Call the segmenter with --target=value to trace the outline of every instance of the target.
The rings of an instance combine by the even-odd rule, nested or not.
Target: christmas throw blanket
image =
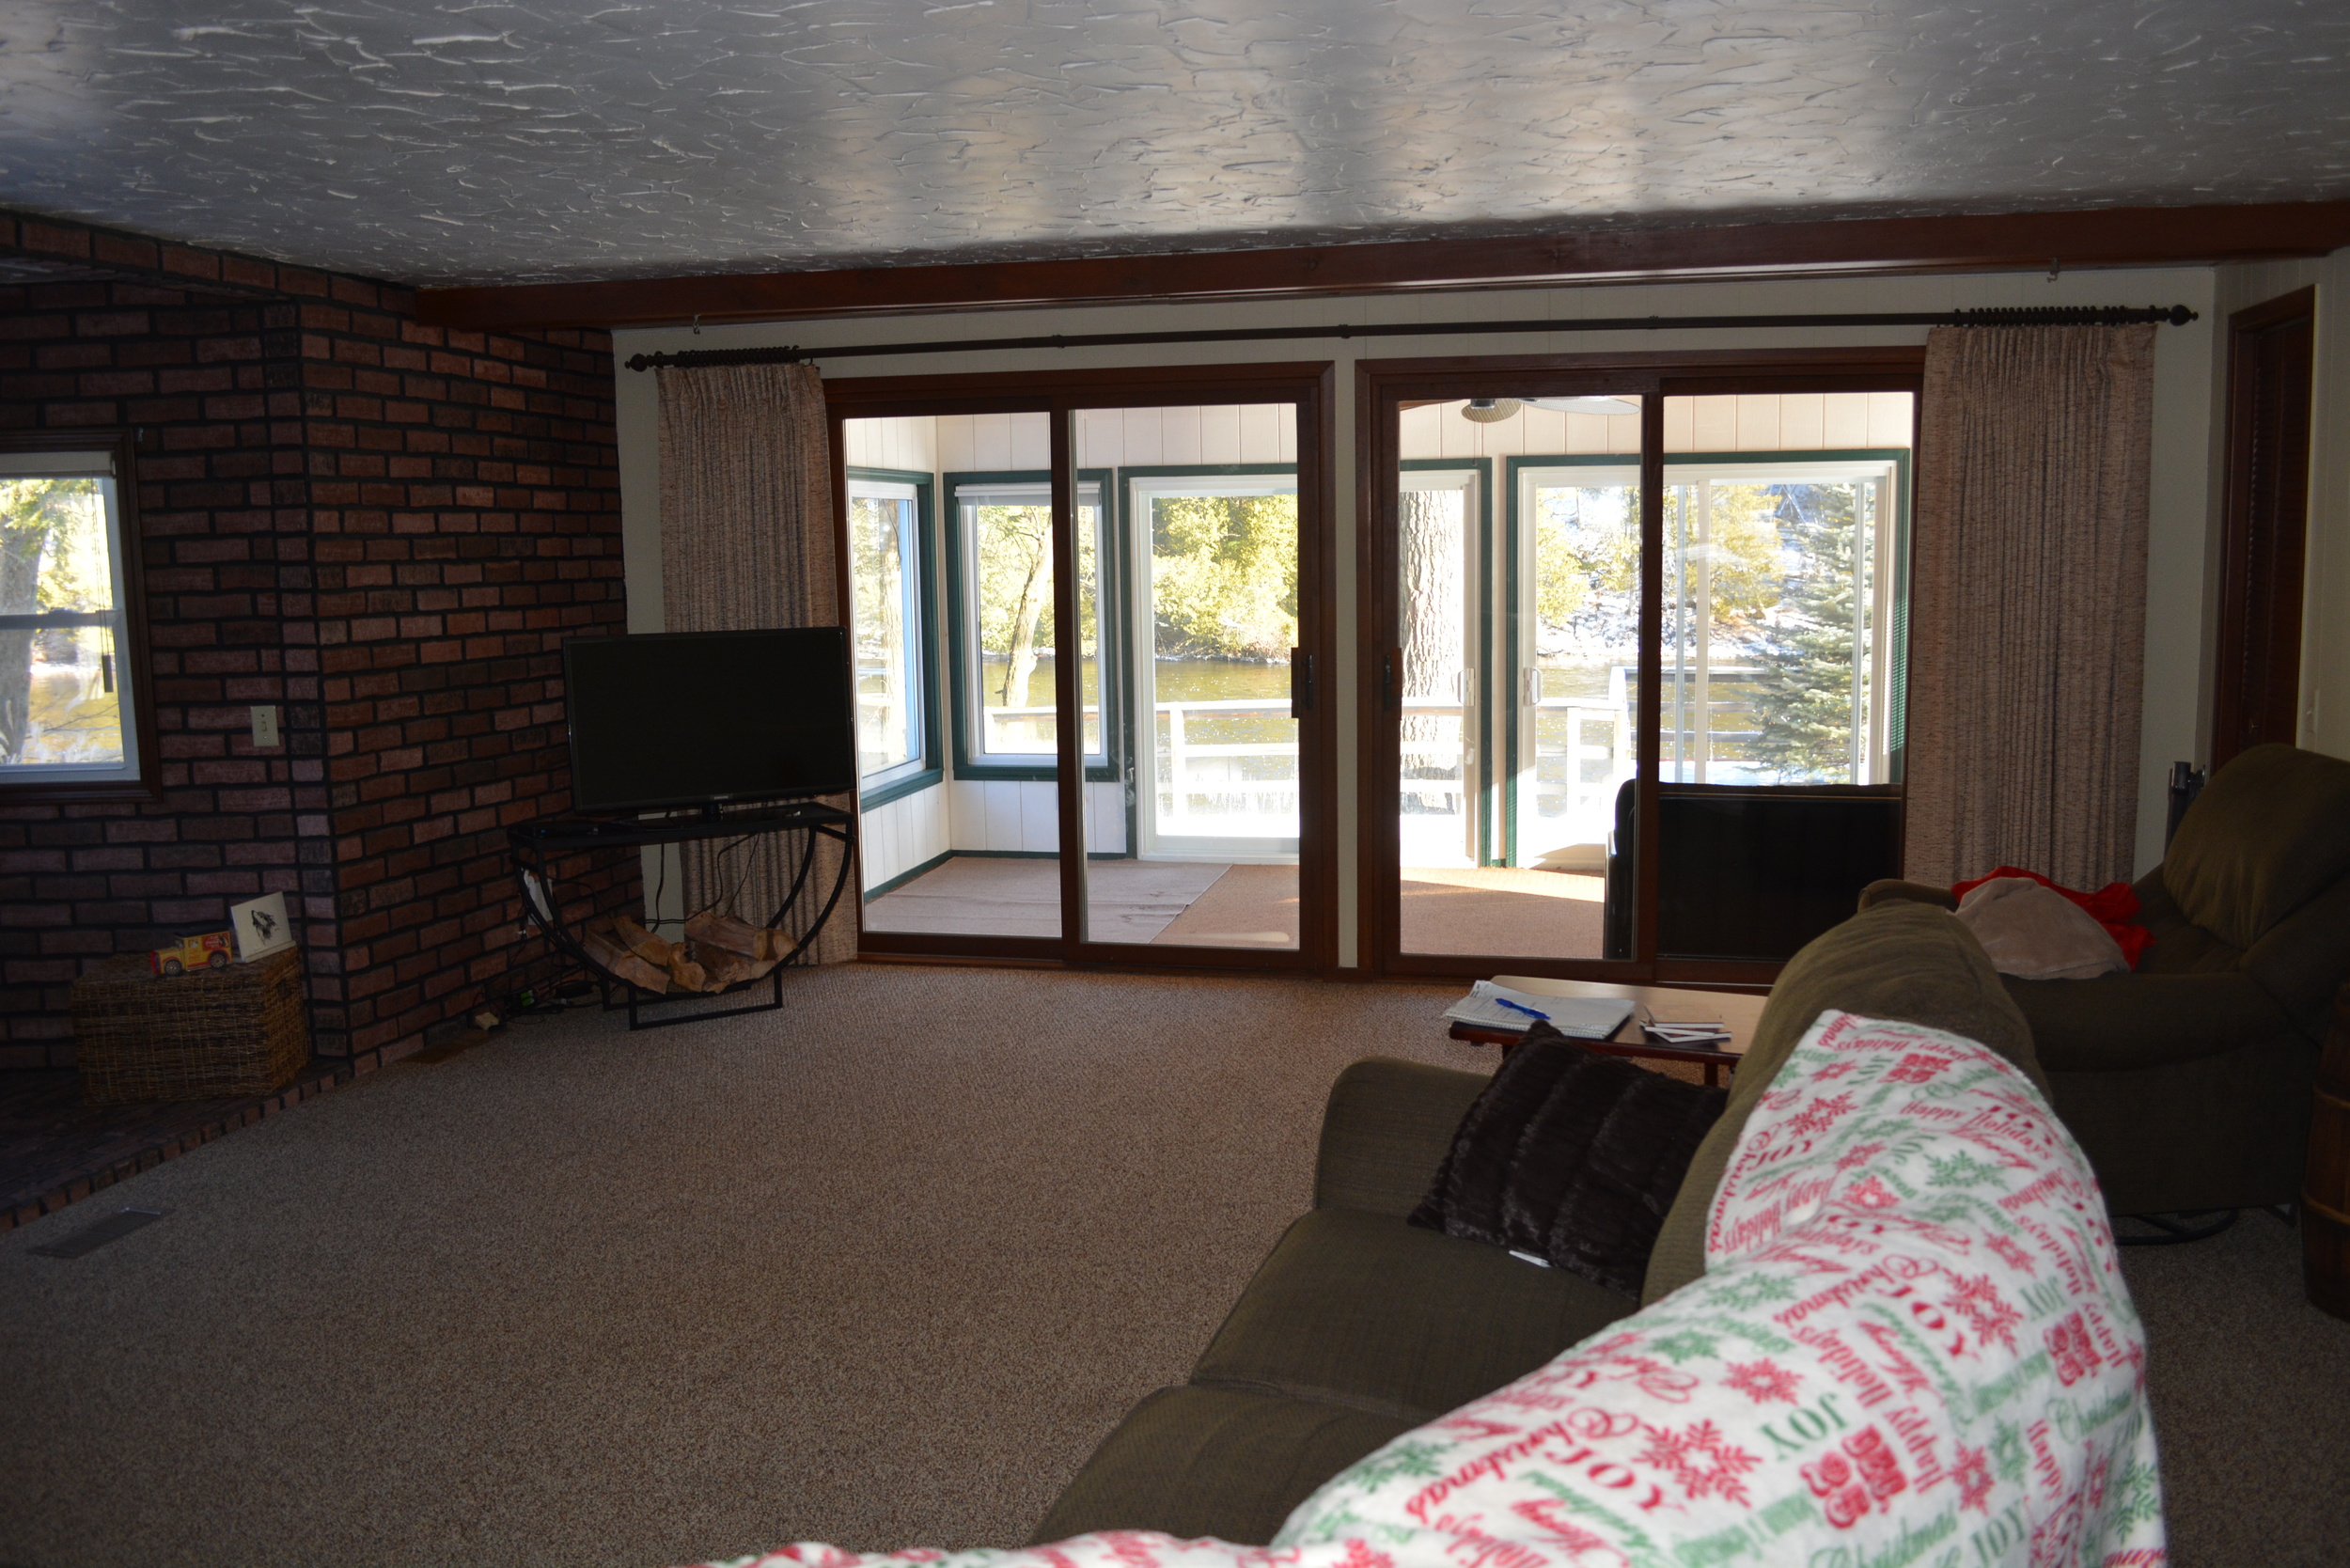
[[[969,1568],[1698,1568],[1719,1564],[1862,1568],[2162,1564],[2166,1555],[2140,1328],[2122,1278],[2099,1192],[2082,1154],[2027,1078],[1984,1046],[1936,1030],[1825,1012],[1752,1113],[1710,1214],[1705,1276],[1512,1384],[1399,1438],[1328,1482],[1295,1511],[1270,1548],[1114,1531],[1024,1549],[858,1555],[811,1544],[741,1563],[851,1568],[917,1562]]]

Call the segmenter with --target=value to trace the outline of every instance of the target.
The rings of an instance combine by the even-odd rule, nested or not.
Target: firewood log
[[[615,923],[615,935],[619,944],[640,958],[656,966],[666,966],[678,949],[678,945],[665,940],[626,917],[619,917]]]
[[[697,940],[693,946],[693,958],[704,969],[706,990],[718,990],[753,977],[753,961],[741,953]]]
[[[590,959],[615,977],[652,992],[663,993],[669,989],[670,975],[620,946],[606,935],[589,930],[583,935],[582,948]]]
[[[712,989],[706,982],[706,974],[703,966],[686,958],[686,949],[681,945],[676,948],[667,966],[669,980],[680,989],[697,992]]]
[[[761,956],[760,944],[766,933],[744,921],[711,908],[690,917],[685,924],[685,935],[701,947],[721,949],[751,958]]]

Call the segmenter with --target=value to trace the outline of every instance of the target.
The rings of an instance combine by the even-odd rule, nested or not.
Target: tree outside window
[[[141,785],[141,755],[129,592],[136,564],[127,558],[114,449],[0,450],[0,790],[113,793]]]

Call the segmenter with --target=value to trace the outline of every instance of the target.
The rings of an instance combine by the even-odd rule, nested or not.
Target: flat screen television
[[[857,768],[846,631],[831,628],[644,635],[567,640],[563,647],[574,811],[594,813],[844,792],[855,787]]]

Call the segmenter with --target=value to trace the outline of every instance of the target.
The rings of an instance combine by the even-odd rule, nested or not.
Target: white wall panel
[[[1870,446],[1877,447],[1907,447],[1912,441],[1914,399],[1913,394],[1894,392],[1876,392],[1868,394]]]
[[[947,785],[948,812],[948,831],[949,846],[956,850],[981,850],[987,848],[987,826],[985,785],[979,782],[952,780]]]
[[[896,802],[860,811],[859,839],[862,886],[868,889],[895,876],[900,869],[892,844],[891,826],[897,815]]]
[[[1694,422],[1692,449],[1701,451],[1726,451],[1737,449],[1737,399],[1733,396],[1702,396],[1687,400],[1692,406]]]
[[[1283,417],[1289,411],[1278,405],[1265,404],[1239,405],[1235,410],[1238,428],[1239,462],[1246,463],[1276,463],[1283,462],[1281,433],[1284,423],[1293,427],[1294,416]]]
[[[1399,419],[1399,454],[1405,460],[1436,458],[1442,455],[1440,420],[1448,410],[1438,405],[1425,405],[1403,411]]]
[[[1170,466],[1207,463],[1204,426],[1214,412],[1197,407],[1171,407],[1160,412],[1160,463]],[[1144,460],[1137,457],[1128,461],[1139,465]]]
[[[971,466],[979,471],[1005,471],[1020,466],[1014,460],[1013,447],[1012,416],[1001,414],[973,416]]]
[[[1124,785],[1117,780],[1107,781],[1089,781],[1085,795],[1088,817],[1088,847],[1089,853],[1119,855],[1127,852]]]
[[[1865,393],[1833,393],[1824,395],[1824,447],[1830,449],[1850,449],[1871,446],[1869,424],[1869,395]]]
[[[1200,462],[1207,464],[1232,464],[1247,461],[1242,438],[1242,410],[1236,406],[1227,405],[1201,409],[1199,417]]]
[[[1017,851],[1026,847],[1023,841],[1020,787],[1019,782],[990,780],[980,786],[985,795],[985,841],[982,847],[991,851]]]
[[[941,416],[935,420],[938,472],[972,472],[979,467],[975,458],[976,443],[973,416]]]
[[[1742,395],[1736,399],[1736,450],[1782,450],[1779,400],[1778,394]]]
[[[1075,416],[1077,461],[1081,469],[1109,465],[1125,445],[1122,434],[1123,412],[1117,410],[1079,410]]]
[[[1106,461],[1098,457],[1088,463],[1087,466],[1098,467],[1155,464],[1169,461],[1165,455],[1165,418],[1161,410],[1154,408],[1135,408],[1120,411],[1119,446]]]
[[[940,784],[861,812],[862,886],[869,889],[920,867],[948,852],[951,841],[949,832],[951,785]]]
[[[1051,417],[1042,413],[1024,413],[995,416],[1007,420],[1009,443],[1008,461],[1002,465],[1016,470],[1050,469],[1051,463]]]
[[[1465,400],[1406,410],[1401,415],[1400,453],[1405,460],[1577,454],[1638,453],[1639,421],[1638,415],[1610,416],[1525,407],[1507,419],[1486,423],[1463,418]],[[1667,450],[1692,450],[1684,437],[1677,447],[1668,431]],[[1685,406],[1679,411],[1684,432],[1689,420]]]
[[[1052,781],[1021,781],[1012,786],[1018,792],[1019,841],[1015,847],[1025,852],[1052,853],[1058,845],[1058,792]]]
[[[1778,397],[1781,439],[1786,448],[1795,450],[1826,448],[1825,394],[1789,394]]]

